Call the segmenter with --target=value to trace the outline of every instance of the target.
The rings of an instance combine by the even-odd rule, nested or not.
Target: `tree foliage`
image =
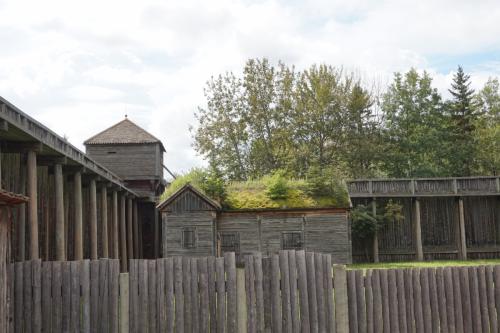
[[[498,79],[490,79],[482,89],[476,93],[470,88],[470,77],[459,66],[450,89],[451,99],[445,100],[434,86],[430,74],[412,69],[405,73],[395,73],[393,80],[381,93],[377,93],[356,75],[341,68],[327,65],[314,65],[299,71],[282,63],[273,66],[267,59],[249,59],[240,75],[229,73],[210,79],[205,89],[206,105],[196,111],[197,124],[192,128],[195,149],[228,181],[256,179],[280,170],[292,178],[305,178],[309,183],[309,191],[323,191],[328,178],[463,176],[498,173],[500,156],[499,123],[500,98]]]

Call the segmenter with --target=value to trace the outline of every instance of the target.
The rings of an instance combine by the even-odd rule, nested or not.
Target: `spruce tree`
[[[449,132],[450,138],[449,156],[451,172],[456,176],[468,176],[472,174],[474,169],[475,150],[474,135],[475,126],[478,116],[478,109],[474,101],[474,91],[471,87],[470,76],[466,74],[461,66],[458,66],[457,72],[454,74],[453,81],[449,90],[452,98],[449,104],[450,128]]]

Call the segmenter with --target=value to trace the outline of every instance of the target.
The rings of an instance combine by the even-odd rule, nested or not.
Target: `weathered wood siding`
[[[216,212],[210,205],[191,190],[186,190],[162,210],[162,231],[163,235],[162,240],[163,252],[163,256],[176,256],[180,255],[197,256],[215,255],[215,220]],[[184,228],[194,228],[195,232],[195,242],[196,244],[194,248],[183,248],[182,239],[182,235]]]
[[[272,255],[283,249],[282,238],[283,233],[294,231],[302,233],[303,248],[307,251],[312,251],[332,254],[333,263],[351,263],[351,245],[349,237],[349,230],[346,212],[336,211],[307,210],[309,211],[302,211],[222,212],[217,218],[217,232],[239,232],[240,248],[239,258],[260,252],[264,255]]]
[[[137,144],[115,145],[86,145],[86,152],[89,156],[121,177],[125,179],[140,179],[161,178],[163,176],[161,147],[159,143],[153,144]]]

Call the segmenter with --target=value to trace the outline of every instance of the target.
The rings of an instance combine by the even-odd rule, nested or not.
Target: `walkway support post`
[[[83,224],[82,201],[82,187],[81,172],[77,171],[74,175],[74,228],[75,232],[74,243],[74,260],[83,260]]]
[[[127,221],[127,231],[126,229],[127,237],[127,248],[128,258],[132,259],[133,257],[134,259],[133,238],[133,201],[131,197],[127,197],[127,211],[126,215]]]
[[[107,196],[107,188],[105,184],[104,184],[101,189],[101,221],[102,227],[101,231],[102,243],[102,252],[101,257],[104,258],[109,258],[108,237],[108,219]]]
[[[416,257],[417,261],[423,261],[424,259],[423,248],[422,244],[421,223],[421,222],[420,200],[416,197],[414,200],[414,215],[415,219],[414,228],[415,237]]]
[[[121,272],[128,272],[127,265],[127,250],[126,227],[126,199],[125,194],[120,194],[120,216],[119,220],[120,238],[120,247],[121,251],[120,255],[121,263]]]
[[[28,180],[27,185],[28,188],[27,193],[29,198],[28,207],[28,211],[30,231],[30,254],[29,258],[32,260],[39,259],[38,224],[38,207],[37,184],[37,157],[35,151],[30,150],[27,154],[27,176]]]
[[[373,237],[373,261],[376,263],[380,262],[379,261],[379,254],[378,235],[378,231],[376,228]],[[374,217],[376,216],[377,212],[376,199],[374,198],[372,198],[372,213]]]
[[[90,256],[92,260],[98,259],[98,253],[97,255],[98,250],[97,241],[97,197],[96,180],[91,178],[89,187],[90,193],[90,240]]]
[[[55,212],[56,228],[55,232],[56,250],[56,261],[66,261],[65,236],[65,225],[64,196],[64,184],[63,173],[61,164],[55,164],[54,167],[55,196]]]
[[[112,253],[112,257],[116,259],[120,258],[119,257],[119,241],[118,234],[119,236],[118,229],[118,193],[115,189],[113,192],[112,201],[112,206],[113,204],[112,211],[112,235],[111,240],[112,238],[112,243],[111,245],[113,250]]]
[[[138,217],[137,206],[137,202],[135,199],[133,202],[133,228],[134,252],[135,258],[140,258],[139,250],[139,246],[138,227]]]
[[[459,197],[458,200],[458,211],[459,233],[459,243],[459,259],[464,260],[468,259],[467,258],[467,254],[466,235],[465,225],[464,206],[463,197]]]

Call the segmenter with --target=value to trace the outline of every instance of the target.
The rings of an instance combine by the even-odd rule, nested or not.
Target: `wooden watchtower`
[[[166,184],[163,175],[163,155],[165,149],[161,141],[126,117],[125,119],[95,135],[84,142],[87,155],[110,170],[121,178],[128,187],[140,196],[139,209],[141,214],[139,218],[144,227],[144,245],[145,257],[159,257],[159,214],[155,207],[159,196],[163,193]]]

